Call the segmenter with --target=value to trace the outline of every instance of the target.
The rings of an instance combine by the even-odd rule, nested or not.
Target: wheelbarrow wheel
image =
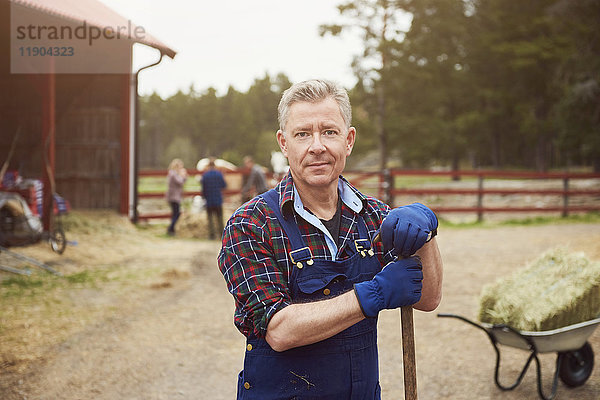
[[[587,341],[584,346],[577,350],[562,353],[562,360],[559,373],[560,378],[566,386],[575,387],[583,385],[591,375],[594,364],[594,355],[593,350],[590,344]]]
[[[64,232],[62,228],[58,227],[51,232],[49,240],[50,245],[53,251],[61,255],[65,250],[67,242],[66,241],[66,237]]]

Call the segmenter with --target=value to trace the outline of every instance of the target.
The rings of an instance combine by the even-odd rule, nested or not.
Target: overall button
[[[250,389],[250,384],[247,382],[244,383],[244,388],[246,389]]]
[[[308,265],[310,266],[314,264],[314,261],[311,259],[310,258],[307,262],[307,266]]]
[[[297,268],[301,269],[303,268],[303,264],[300,262],[299,262],[296,264]]]
[[[325,288],[323,291],[323,294],[326,295],[330,295],[331,292],[329,288]]]
[[[253,347],[251,344],[248,344],[247,347],[247,351],[251,351]]]

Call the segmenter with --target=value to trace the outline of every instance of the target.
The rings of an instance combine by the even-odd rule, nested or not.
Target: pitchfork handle
[[[414,334],[413,311],[413,306],[403,306],[401,309],[401,318],[402,340],[403,355],[404,377],[405,400],[417,400],[416,358]]]
[[[413,307],[409,305],[401,307],[401,327],[403,356],[404,378],[405,400],[418,400],[417,391],[416,360],[413,315]],[[378,232],[373,240],[373,244],[379,242],[382,238]]]

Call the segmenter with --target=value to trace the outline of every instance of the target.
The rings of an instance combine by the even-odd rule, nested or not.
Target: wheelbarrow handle
[[[489,334],[488,330],[484,327],[469,319],[462,316],[456,314],[446,313],[440,313],[436,315],[441,318],[455,318],[463,321],[486,332],[486,334],[490,335]]]

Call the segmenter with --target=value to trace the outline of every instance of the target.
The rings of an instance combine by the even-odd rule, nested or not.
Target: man
[[[284,92],[278,108],[280,129],[277,133],[278,143],[290,166],[290,171],[275,189],[253,199],[237,210],[227,223],[218,260],[221,271],[236,302],[235,325],[247,338],[244,368],[238,379],[238,399],[380,399],[376,329],[378,311],[408,305],[420,310],[430,311],[436,308],[441,298],[442,264],[436,241],[437,217],[426,207],[417,203],[392,210],[380,201],[363,195],[340,175],[355,143],[356,131],[351,125],[351,108],[346,91],[332,82],[313,80],[296,84]],[[372,243],[379,232],[382,242]]]
[[[245,156],[243,160],[245,166],[249,173],[245,181],[241,190],[242,198],[242,204],[254,197],[250,194],[260,195],[268,190],[265,174],[263,170],[259,165],[255,164],[254,159],[250,156]]]
[[[227,186],[222,173],[216,169],[214,156],[209,159],[208,169],[201,177],[202,193],[206,201],[206,205],[209,233],[209,239],[212,240],[216,239],[215,227],[220,237],[224,229],[223,226],[223,211],[222,206],[223,202],[222,191]]]

